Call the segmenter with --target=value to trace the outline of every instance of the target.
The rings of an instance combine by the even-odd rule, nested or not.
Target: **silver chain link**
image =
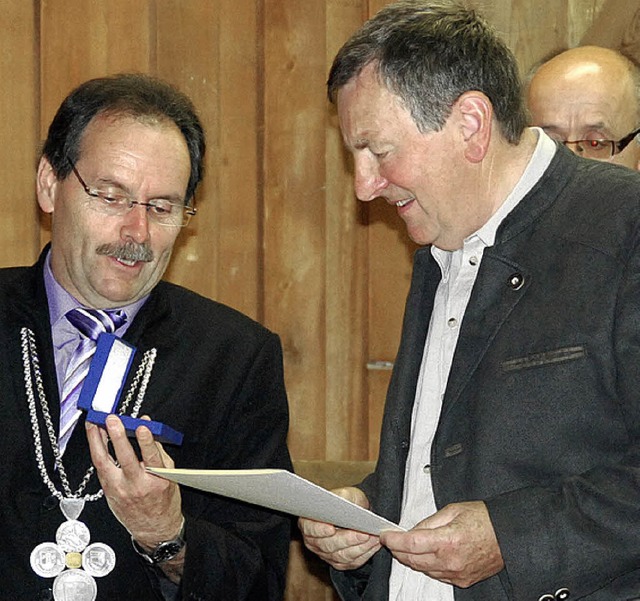
[[[62,458],[44,390],[34,334],[29,328],[21,328],[21,343],[25,386],[31,422],[37,465],[43,481],[54,496],[60,500],[64,498],[79,498],[88,484],[95,470],[93,466],[89,467],[75,493],[71,489]],[[155,361],[157,350],[153,348],[144,353],[143,358],[130,387],[126,397],[119,411],[119,416],[125,413],[140,382],[140,387],[135,404],[132,409],[131,416],[136,418],[140,410]],[[38,418],[36,400],[33,388],[33,381],[35,381],[38,398],[55,462],[55,466],[58,471],[63,488],[64,496],[55,486],[48,473],[44,460],[42,440]],[[96,493],[84,495],[83,499],[90,502],[97,500],[103,496],[103,490],[99,489]]]

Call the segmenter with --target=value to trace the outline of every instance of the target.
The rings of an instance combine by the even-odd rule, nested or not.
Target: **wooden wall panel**
[[[261,243],[258,219],[259,209],[257,184],[258,170],[257,157],[259,129],[258,124],[257,24],[256,3],[246,1],[224,0],[206,3],[180,0],[157,1],[157,33],[156,38],[157,74],[171,81],[190,96],[198,109],[206,131],[208,143],[204,181],[197,194],[198,214],[183,234],[167,274],[168,278],[207,296],[233,306],[255,318],[259,314],[258,269]]]
[[[106,2],[90,2],[86,0],[41,0],[40,30],[41,64],[40,72],[41,82],[41,118],[43,126],[41,133],[44,139],[46,129],[61,101],[73,87],[90,78],[123,71],[149,72],[151,68],[150,61],[150,33],[149,28],[150,0],[110,0]]]
[[[580,41],[602,10],[606,0],[568,0],[567,16],[566,21],[567,26],[566,37],[566,47],[572,47],[579,45]],[[640,5],[635,9],[640,11]],[[633,1],[628,3],[632,5]]]
[[[42,141],[46,138],[47,128],[61,102],[71,89],[87,79],[123,71],[150,72],[149,0],[110,0],[106,2],[90,2],[86,0],[40,0],[40,135]],[[41,237],[41,245],[49,241],[48,217],[41,215],[43,227]]]
[[[368,319],[364,309],[367,303],[367,228],[353,191],[349,163],[338,127],[335,107],[325,100],[326,160],[325,178],[326,250],[326,426],[324,451],[313,459],[346,460],[363,460],[368,458],[368,405],[366,391],[366,371],[368,331]],[[362,0],[327,0],[326,5],[326,40],[325,75],[339,48],[363,20],[365,13]]]
[[[326,105],[323,92],[326,66],[325,35],[326,3],[316,0],[302,3],[296,0],[266,0],[264,16],[265,131],[264,146],[264,247],[265,323],[282,336],[287,367],[286,374],[293,428],[290,433],[291,450],[297,459],[315,458],[324,454],[326,434],[325,397],[326,344],[325,329],[326,278],[325,165]]]
[[[209,155],[209,161],[218,165],[214,176],[218,184],[217,206],[220,216],[219,223],[220,255],[217,298],[243,311],[257,319],[263,320],[264,296],[264,284],[262,280],[262,227],[261,162],[262,124],[263,116],[260,112],[263,90],[261,83],[263,76],[260,72],[262,58],[258,54],[262,42],[258,39],[259,3],[252,1],[225,0],[220,3],[219,52],[220,59],[219,120],[215,125],[219,131],[219,146]],[[215,99],[215,89],[211,95]]]
[[[35,22],[36,16],[32,2],[17,2],[13,0],[0,0],[0,74],[4,83],[0,97],[0,164],[2,168],[2,191],[0,198],[2,243],[0,247],[0,265],[31,264],[39,251],[38,211],[34,191],[34,170],[38,137],[37,126],[38,81]]]
[[[593,44],[616,49],[624,53],[640,64],[640,5],[637,1],[621,0],[592,0],[595,4],[597,13],[588,28],[581,37],[577,32],[575,38],[580,40],[580,44]],[[580,15],[582,8],[579,0],[571,0],[570,9],[573,15]],[[579,17],[581,23],[585,20]],[[591,2],[585,2],[588,6]]]
[[[514,0],[495,0],[488,4],[486,0],[472,0],[472,4],[478,8],[498,31],[514,53],[518,60],[523,74],[533,64],[541,59],[547,54],[566,45],[565,36],[567,15],[566,1],[543,1],[537,2]]]

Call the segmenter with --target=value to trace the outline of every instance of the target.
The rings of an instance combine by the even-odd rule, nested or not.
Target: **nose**
[[[388,184],[388,182],[380,173],[379,167],[375,161],[366,157],[356,157],[354,166],[355,170],[354,183],[356,195],[359,200],[366,202],[370,201],[380,196]]]
[[[582,143],[578,141],[566,141],[562,143],[575,154],[579,155],[579,156],[583,155],[584,151],[584,149]]]
[[[137,243],[143,243],[149,238],[149,219],[147,211],[147,207],[136,204],[122,217],[123,221],[121,229],[121,235],[123,239],[130,239]]]

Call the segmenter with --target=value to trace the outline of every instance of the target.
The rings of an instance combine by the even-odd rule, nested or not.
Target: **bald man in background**
[[[594,46],[584,46],[567,50],[555,56],[536,68],[530,78],[527,90],[527,101],[532,124],[541,127],[553,138],[563,143],[574,152],[588,158],[611,161],[640,171],[640,70],[636,64],[615,50]]]

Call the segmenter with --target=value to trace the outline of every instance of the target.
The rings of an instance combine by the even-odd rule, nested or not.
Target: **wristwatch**
[[[168,561],[176,557],[185,545],[185,523],[184,518],[179,532],[177,536],[170,540],[160,542],[152,551],[146,551],[132,536],[131,541],[134,549],[149,565],[158,565]]]

